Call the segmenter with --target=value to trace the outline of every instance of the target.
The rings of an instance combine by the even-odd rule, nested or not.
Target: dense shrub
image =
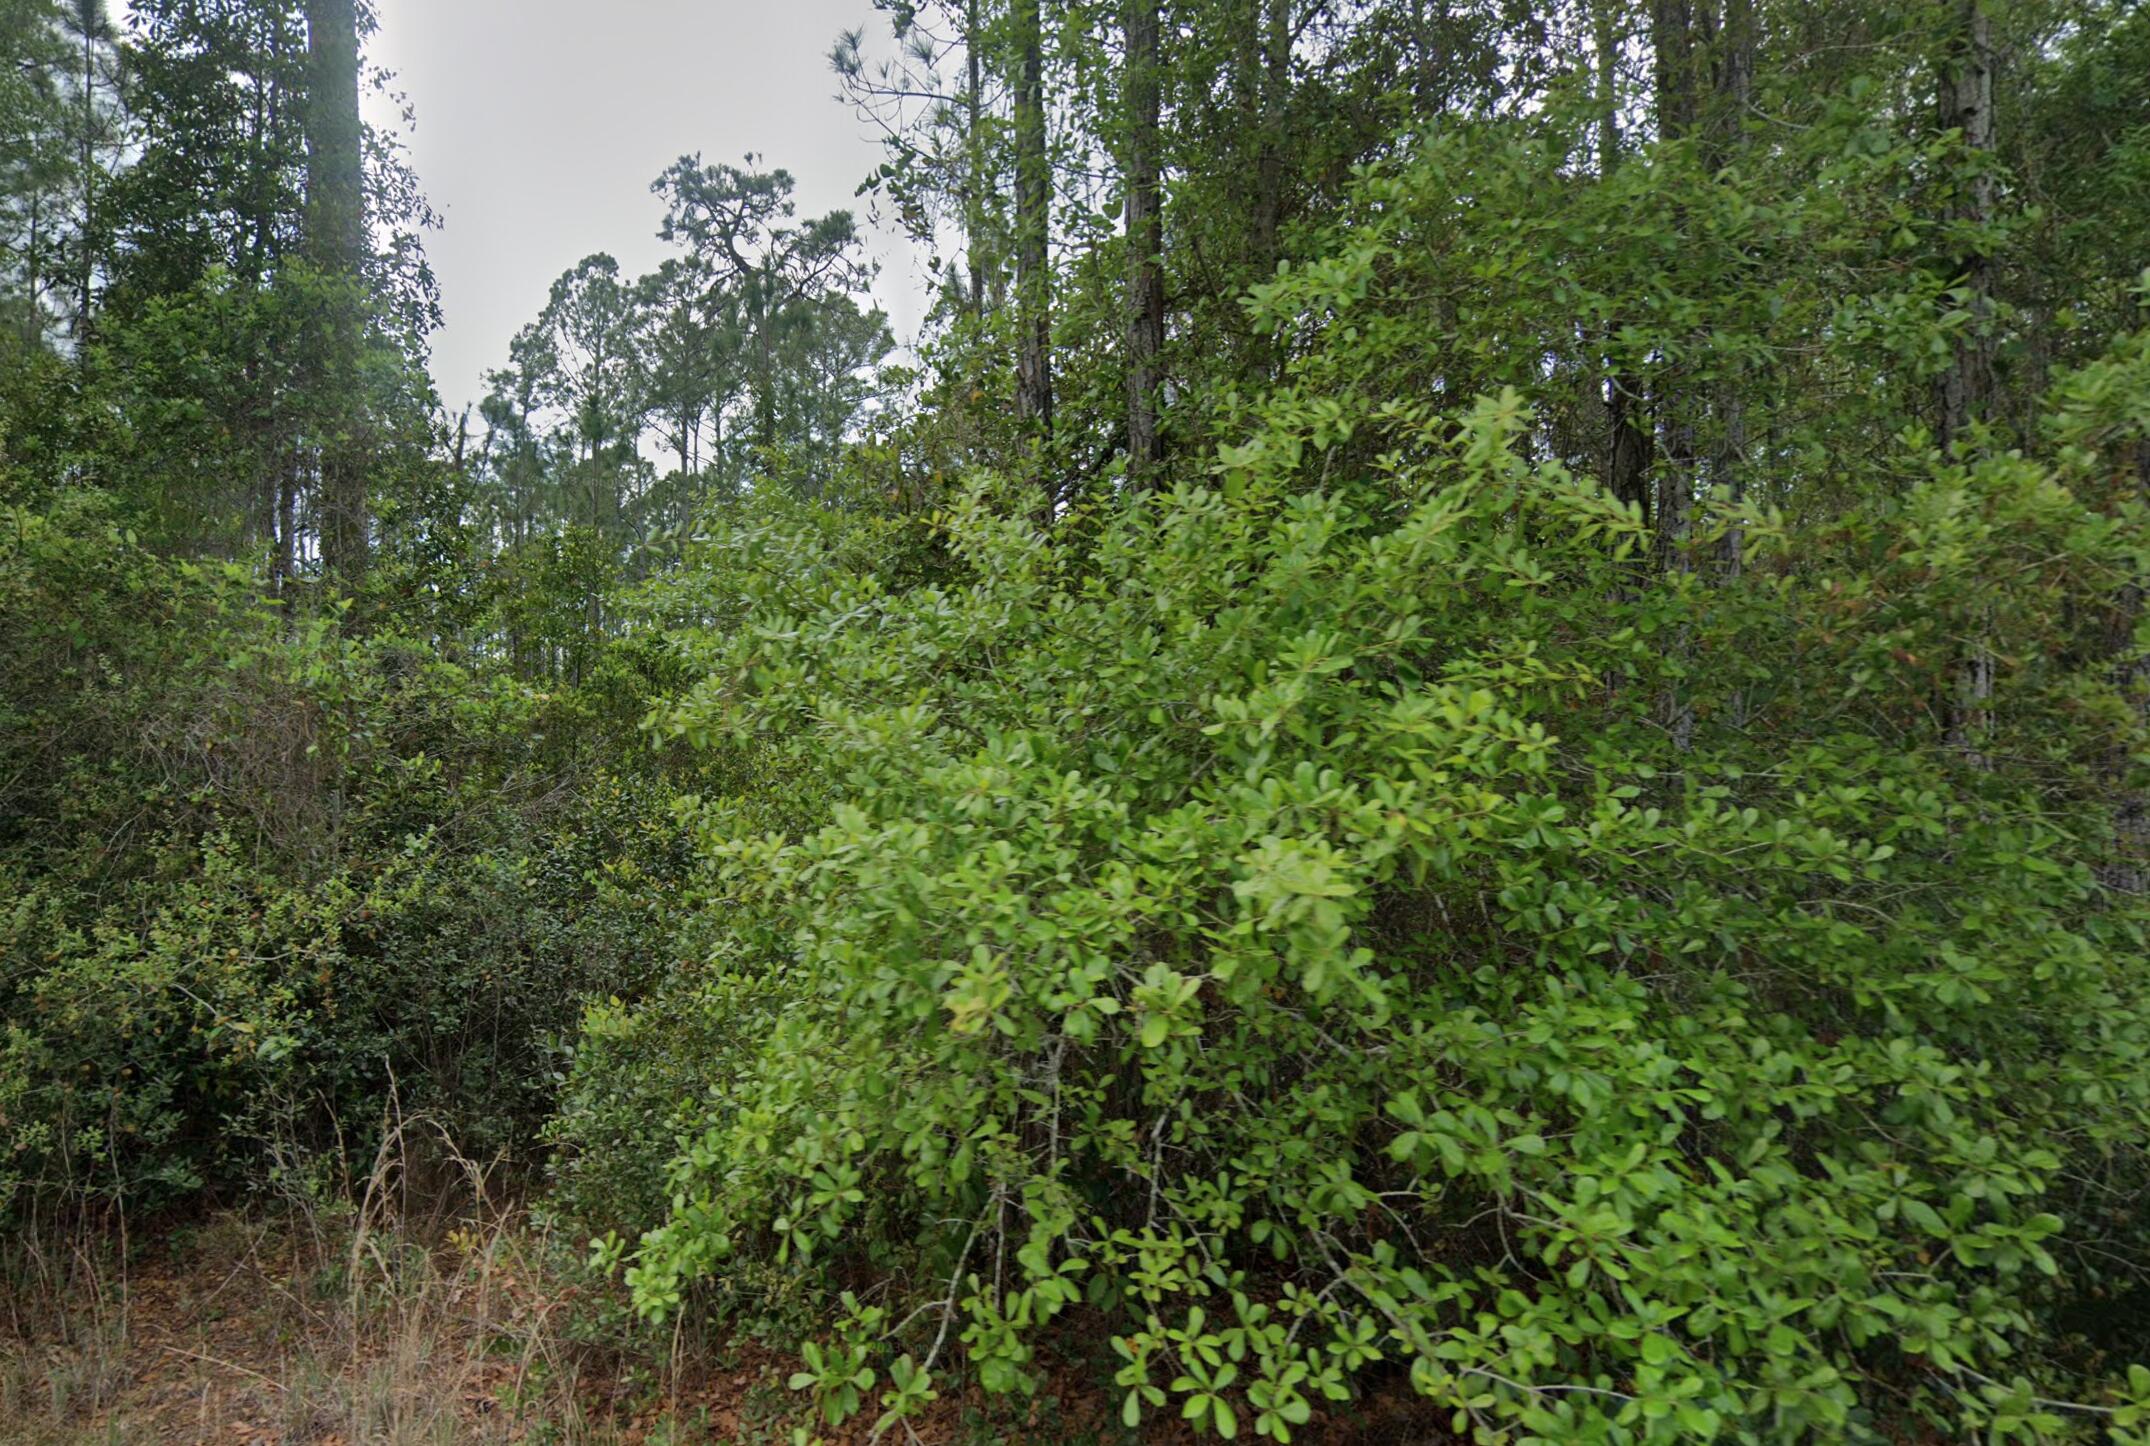
[[[700,587],[733,590],[707,678],[661,721],[675,736],[763,753],[831,804],[814,827],[767,834],[752,803],[709,802],[701,820],[724,922],[706,966],[641,1014],[602,1016],[621,1073],[668,1058],[669,1125],[696,1123],[672,1167],[668,1216],[634,1248],[628,1279],[649,1314],[680,1311],[697,1283],[882,1279],[894,1293],[827,1349],[830,1399],[880,1351],[927,1356],[944,1320],[988,1389],[1030,1388],[1047,1324],[1083,1312],[1112,1333],[1130,1422],[1160,1410],[1277,1436],[1369,1373],[1399,1368],[1464,1420],[1556,1440],[1885,1434],[1922,1421],[2049,1429],[2055,1302],[2088,1292],[2145,1179],[2150,1033],[2140,904],[2099,887],[2115,790],[2139,787],[2140,715],[2114,687],[2114,612],[2144,553],[2142,503],[2116,497],[2098,450],[2146,395],[2138,347],[2062,398],[2072,444],[2049,461],[1952,462],[1905,442],[1917,484],[1801,533],[1752,506],[1702,529],[1701,556],[1736,522],[1745,566],[1655,573],[1632,562],[1643,533],[1630,508],[1517,449],[1526,417],[1513,399],[1412,422],[1416,457],[1308,491],[1298,462],[1322,450],[1289,407],[1218,478],[1115,511],[1080,561],[976,498],[945,519],[960,581],[897,590],[837,560],[826,531],[767,521],[722,536]],[[1990,659],[1991,691],[1961,692],[1970,658]],[[779,589],[755,564],[773,554],[797,561]]]
[[[497,667],[448,663],[435,648],[385,632],[346,637],[331,616],[292,619],[262,598],[246,568],[166,562],[139,549],[93,493],[75,493],[47,508],[0,513],[0,756],[8,759],[0,833],[0,1207],[19,1214],[94,1205],[152,1209],[198,1190],[268,1184],[280,1159],[287,1187],[327,1184],[341,1167],[370,1164],[370,1140],[391,1107],[436,1118],[468,1152],[524,1148],[552,1106],[557,1043],[589,998],[639,991],[666,955],[673,890],[686,862],[667,787],[607,730],[645,671],[625,652],[602,670],[602,690],[537,689]]]

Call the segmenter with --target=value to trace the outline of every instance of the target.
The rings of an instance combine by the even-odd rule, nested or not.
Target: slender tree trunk
[[[271,208],[258,199],[272,193],[261,176],[263,159],[268,153],[268,137],[274,125],[274,113],[266,77],[255,75],[248,154],[252,161],[252,169],[248,177],[248,193],[256,202],[251,219],[246,255],[249,282],[252,287],[259,288],[267,275],[274,238],[273,233],[275,218]],[[272,53],[279,53],[272,40]]]
[[[310,258],[321,278],[335,288],[322,331],[321,399],[328,422],[322,448],[320,509],[324,572],[340,586],[354,587],[365,571],[368,541],[365,416],[361,393],[360,356],[363,340],[366,243],[363,182],[362,129],[359,108],[359,57],[355,0],[306,0],[309,45],[306,120],[307,149],[307,239]]]
[[[1052,484],[1048,457],[1053,427],[1053,389],[1051,367],[1050,189],[1051,178],[1045,110],[1041,0],[1015,0],[1016,85],[1015,101],[1017,276],[1019,340],[1017,414],[1033,453],[1033,483],[1041,492],[1040,517],[1048,521],[1056,512],[1057,488]]]
[[[1606,412],[1610,441],[1607,478],[1608,489],[1619,501],[1637,506],[1647,524],[1651,519],[1650,473],[1654,462],[1655,444],[1648,422],[1646,401],[1633,389],[1633,378],[1616,368],[1608,380],[1606,391]]]
[[[1126,225],[1129,259],[1127,307],[1127,385],[1130,483],[1141,487],[1152,483],[1164,453],[1158,411],[1165,318],[1160,172],[1160,0],[1124,0],[1127,59],[1128,127]]]
[[[1717,28],[1716,65],[1716,141],[1720,162],[1728,157],[1752,105],[1753,79],[1759,40],[1754,0],[1725,0]]]
[[[2111,892],[2139,896],[2150,892],[2150,798],[2129,783],[2135,764],[2129,750],[2123,746],[2111,763],[2118,796],[2114,817],[2115,845],[2113,857],[2095,871],[2100,883]],[[2116,671],[2115,681],[2125,698],[2133,704],[2140,734],[2150,734],[2150,656],[2135,655],[2134,637],[2146,600],[2146,585],[2139,580],[2123,590],[2114,628],[2113,651],[2125,660]],[[2137,497],[2150,505],[2150,437],[2136,444]]]
[[[1719,170],[1733,163],[1751,104],[1757,37],[1753,0],[1726,0],[1717,35],[1716,111],[1712,137],[1714,163]],[[1717,389],[1718,434],[1712,469],[1712,489],[1736,506],[1746,501],[1748,433],[1744,370],[1736,369],[1720,380]],[[1725,530],[1720,557],[1727,575],[1737,578],[1743,566],[1744,530],[1736,521]]]
[[[296,464],[291,458],[283,458],[277,468],[272,573],[273,591],[279,599],[288,599],[296,571]]]
[[[766,319],[762,331],[762,369],[763,383],[756,398],[757,442],[763,453],[765,467],[777,446],[777,422],[776,367],[773,338],[768,334],[769,323]]]
[[[25,252],[27,296],[29,304],[24,341],[34,346],[42,339],[43,323],[40,301],[43,283],[42,272],[42,212],[39,193],[33,183],[28,200],[27,248]]]
[[[1696,431],[1693,400],[1688,394],[1687,380],[1668,367],[1661,368],[1653,389],[1662,435],[1662,462],[1656,480],[1656,544],[1660,566],[1667,570],[1690,570],[1687,545],[1691,530],[1696,469]],[[1697,103],[1693,14],[1690,0],[1654,0],[1652,28],[1659,135],[1666,142],[1685,140],[1694,130]],[[1684,209],[1675,217],[1684,226]]]
[[[1748,433],[1745,401],[1740,379],[1735,378],[1721,385],[1719,403],[1719,430],[1714,468],[1714,486],[1735,508],[1746,503]],[[1720,544],[1720,558],[1727,576],[1736,578],[1742,574],[1744,557],[1744,525],[1735,520],[1727,527]]]
[[[81,172],[82,212],[78,242],[80,250],[76,281],[75,337],[78,356],[86,352],[90,334],[94,278],[93,228],[95,173],[95,42],[100,11],[90,6],[83,13],[83,58],[79,164]]]
[[[359,63],[355,0],[306,0],[309,41],[307,107],[308,183],[308,241],[314,260],[354,278],[361,271],[367,252],[363,203],[362,130],[359,107]]]
[[[1256,7],[1260,63],[1260,140],[1257,153],[1255,209],[1251,222],[1256,269],[1263,278],[1274,272],[1280,256],[1279,239],[1282,220],[1285,134],[1292,54],[1292,0],[1248,0]]]
[[[1658,567],[1665,573],[1692,573],[1690,542],[1698,467],[1696,423],[1703,396],[1681,366],[1662,365],[1653,380],[1654,408],[1662,438],[1662,459],[1656,475],[1656,550]],[[1695,128],[1699,95],[1696,68],[1695,20],[1692,0],[1654,0],[1651,21],[1657,117],[1661,143],[1673,144],[1690,139]],[[1676,749],[1684,754],[1691,746],[1696,720],[1691,692],[1676,679],[1668,682],[1662,705],[1663,719]],[[1690,629],[1682,624],[1669,651],[1684,669],[1692,669],[1693,649]],[[1675,227],[1686,230],[1687,209],[1674,207]],[[1690,354],[1700,353],[1700,345],[1690,345]]]
[[[1942,126],[1959,133],[1962,163],[1970,174],[1958,180],[1950,210],[1951,218],[1970,231],[1982,231],[1993,219],[1993,185],[1988,166],[1994,143],[1994,53],[1987,0],[1960,0],[1959,16],[1941,83]],[[1939,440],[1945,449],[1962,442],[1988,414],[1991,398],[1991,274],[1981,246],[1974,241],[1959,255],[1954,268],[1967,295],[1970,324],[1959,331],[1955,352],[1939,383]],[[1996,680],[1996,662],[1984,638],[1973,638],[1959,664],[1949,714],[1948,738],[1977,767],[1987,766],[1977,742],[1990,725],[1990,706]]]
[[[1942,126],[1959,133],[1962,159],[1970,174],[1957,185],[1949,217],[1970,231],[1982,230],[1992,221],[1994,189],[1988,163],[1994,146],[1994,52],[1987,0],[1961,0],[1958,23],[1942,82]],[[1966,294],[1971,323],[1960,332],[1955,354],[1939,383],[1939,440],[1945,448],[1951,446],[1988,413],[1992,392],[1991,307],[1991,269],[1981,246],[1973,242],[1954,259],[1954,270]]]
[[[1654,438],[1646,413],[1646,402],[1640,385],[1613,360],[1609,361],[1604,391],[1608,439],[1606,485],[1616,499],[1636,506],[1647,521],[1650,513],[1649,477],[1654,453]],[[1620,166],[1620,142],[1616,64],[1619,42],[1608,0],[1600,0],[1593,12],[1598,87],[1601,110],[1599,125],[1600,175],[1610,178]],[[1606,330],[1615,334],[1621,329],[1617,321]]]
[[[986,171],[983,128],[982,25],[979,0],[966,0],[965,15],[966,83],[965,194],[966,253],[970,309],[974,316],[984,315],[986,278],[984,264]]]

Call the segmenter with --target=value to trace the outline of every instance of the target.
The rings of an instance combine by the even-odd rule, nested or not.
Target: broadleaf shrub
[[[977,492],[943,517],[946,576],[890,588],[829,529],[770,512],[717,530],[693,569],[708,628],[685,630],[709,675],[655,722],[671,736],[757,755],[821,815],[777,833],[752,795],[703,800],[709,955],[621,1028],[675,1036],[741,1011],[665,1128],[682,1131],[663,1211],[626,1271],[648,1315],[868,1272],[896,1285],[890,1354],[929,1350],[940,1318],[987,1390],[1034,1389],[1052,1323],[1076,1316],[1112,1336],[1128,1423],[1162,1412],[1284,1440],[1320,1400],[1402,1373],[1469,1427],[1555,1441],[1879,1436],[1917,1423],[2042,1430],[2027,1379],[2073,1368],[2051,1323],[2144,1178],[2150,1039],[2141,902],[2101,886],[2113,790],[2140,785],[2141,719],[2116,684],[2113,601],[2144,564],[2143,504],[2117,498],[2083,415],[2052,459],[1955,460],[1903,440],[1916,484],[1804,530],[1757,506],[1721,510],[1696,531],[1699,557],[1740,538],[1741,568],[1641,569],[1634,511],[1524,449],[1528,410],[1511,394],[1452,417],[1384,415],[1409,440],[1346,486],[1307,481],[1321,445],[1285,410],[1206,485],[1140,497],[1097,518],[1079,555]],[[1966,706],[1959,679],[1968,657],[1990,658],[1991,687]],[[755,560],[792,560],[776,587]]]
[[[477,1159],[526,1152],[553,1107],[559,1044],[589,999],[641,992],[668,950],[685,853],[669,790],[638,748],[610,749],[615,711],[632,727],[647,680],[622,646],[586,689],[544,689],[385,630],[352,637],[330,615],[277,608],[240,564],[174,562],[143,549],[97,492],[83,490],[0,513],[0,951],[0,1219],[16,1225],[93,1212],[164,1210],[204,1190],[333,1190],[372,1167],[371,1147],[392,1111],[427,1116]]]

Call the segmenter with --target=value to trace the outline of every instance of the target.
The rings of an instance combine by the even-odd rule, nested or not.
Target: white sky
[[[369,58],[393,71],[417,113],[417,128],[408,138],[418,176],[446,225],[425,242],[443,292],[446,327],[435,339],[431,369],[451,412],[483,395],[482,373],[505,362],[508,340],[544,305],[551,280],[587,254],[609,250],[629,276],[651,270],[667,251],[655,237],[663,210],[649,183],[683,153],[737,164],[750,149],[795,176],[800,215],[851,207],[865,225],[868,207],[854,188],[882,158],[880,148],[841,101],[825,56],[840,29],[863,24],[884,35],[886,22],[860,0],[376,0],[381,22]],[[912,339],[926,303],[921,259],[897,234],[883,230],[871,240],[882,269],[876,290],[900,344]],[[393,122],[394,112],[369,100],[376,122]]]

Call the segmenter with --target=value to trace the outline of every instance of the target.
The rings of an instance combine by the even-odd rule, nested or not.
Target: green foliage
[[[2143,557],[2141,504],[2109,512],[2077,461],[1901,459],[1925,478],[1804,536],[1749,506],[1737,580],[1637,574],[1635,516],[1562,468],[1518,456],[1530,418],[1512,397],[1452,418],[1382,411],[1413,443],[1351,487],[1310,488],[1302,479],[1341,429],[1287,399],[1217,480],[1115,510],[1080,563],[975,496],[944,519],[958,581],[893,589],[841,560],[823,531],[738,532],[715,557],[729,624],[702,639],[711,675],[660,720],[671,735],[763,752],[831,803],[817,827],[767,834],[751,801],[711,800],[700,823],[727,910],[701,989],[716,999],[784,980],[784,999],[706,1057],[702,1131],[673,1164],[669,1220],[645,1237],[627,1276],[648,1313],[670,1315],[691,1283],[765,1260],[812,1278],[885,1270],[952,1313],[970,1366],[990,1391],[1032,1388],[1039,1333],[1066,1314],[1096,1315],[1117,1340],[1130,1417],[1160,1409],[1277,1438],[1385,1362],[1470,1424],[1558,1440],[1874,1434],[1920,1420],[2025,1435],[2048,1426],[1974,1387],[2044,1358],[2043,1303],[2092,1279],[2101,1177],[2141,1182],[2149,1103],[2142,911],[2096,887],[2102,759],[2142,738],[2111,692],[2093,614]],[[1940,725],[1953,641],[1975,625],[2002,667],[1975,757]],[[750,559],[777,550],[796,563],[781,588],[760,585]],[[1697,719],[1684,748],[1663,720],[1675,692]]]
[[[2150,333],[2142,330],[2149,26],[2126,5],[1794,4],[889,4],[896,60],[846,34],[832,60],[889,155],[870,182],[945,280],[915,368],[895,369],[852,216],[796,217],[788,174],[684,159],[657,181],[676,255],[638,282],[600,253],[567,272],[451,443],[418,365],[433,292],[410,235],[426,208],[382,136],[369,148],[370,266],[309,267],[306,27],[284,0],[140,0],[128,44],[39,0],[0,4],[0,666],[0,1219],[167,1207],[207,1188],[326,1188],[395,1110],[424,1111],[469,1150],[549,1154],[548,1197],[648,1321],[711,1317],[798,1351],[799,1409],[828,1430],[910,1431],[963,1390],[1022,1397],[1065,1370],[1109,1384],[1125,1430],[1284,1440],[1409,1391],[1480,1441],[2147,1439],[2150,1285]],[[1129,241],[1152,160],[1163,172],[1164,350]],[[1129,61],[1161,26],[1161,125]]]
[[[395,1104],[437,1118],[464,1149],[489,1154],[527,1141],[552,1098],[550,1039],[572,1025],[586,997],[639,990],[671,927],[668,894],[686,863],[666,816],[668,793],[646,772],[580,764],[607,705],[468,671],[392,634],[346,639],[328,617],[292,621],[260,601],[243,569],[164,562],[130,542],[93,495],[74,494],[62,508],[0,513],[0,749],[10,761],[0,865],[11,902],[0,920],[0,954],[17,963],[0,994],[0,1093],[8,1099],[2,1208],[20,1212],[93,1204],[160,1206],[206,1183],[259,1182],[264,1148],[301,1173],[344,1168]]]

